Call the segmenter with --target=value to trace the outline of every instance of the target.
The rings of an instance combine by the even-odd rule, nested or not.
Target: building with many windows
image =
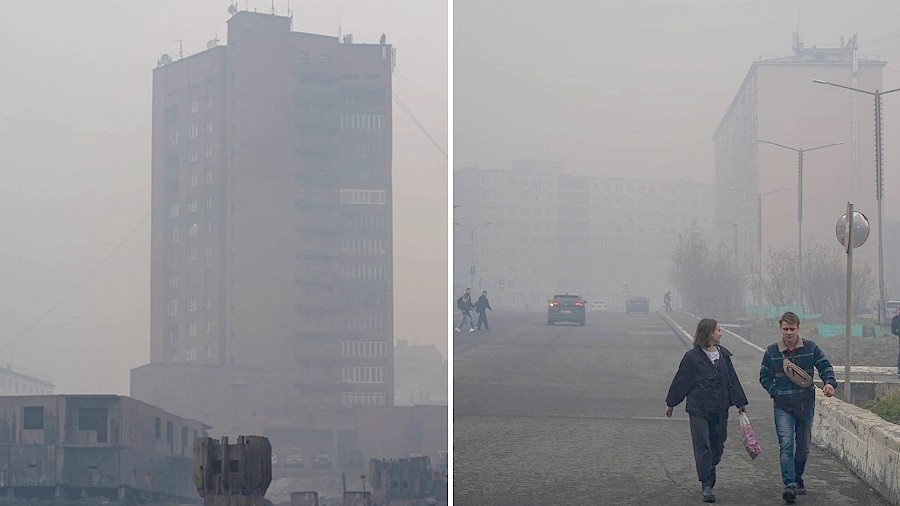
[[[549,297],[558,293],[577,293],[589,300],[604,299],[614,308],[623,309],[626,296],[645,296],[657,303],[671,286],[669,273],[672,247],[679,233],[695,222],[703,229],[708,229],[713,219],[713,186],[685,180],[661,182],[568,175],[562,162],[515,160],[508,171],[464,168],[454,171],[454,220],[457,224],[454,235],[454,284],[457,290],[471,285],[475,294],[487,289],[493,306],[529,310],[543,310]]]
[[[228,19],[228,46],[211,43],[206,51],[173,61],[165,54],[153,74],[152,181],[151,362],[132,372],[132,395],[178,413],[190,413],[222,432],[262,433],[274,419],[320,433],[317,437],[335,441],[330,418],[324,414],[311,422],[300,413],[332,413],[335,419],[346,415],[345,410],[361,405],[388,406],[393,405],[391,129],[391,78],[395,54],[383,35],[378,43],[353,43],[352,36],[334,37],[292,31],[290,17],[242,11]],[[235,410],[230,398],[243,392],[256,392],[247,410]]]
[[[793,55],[753,62],[714,133],[716,174],[716,213],[720,221],[734,223],[755,222],[740,229],[737,239],[741,265],[748,269],[760,264],[760,250],[764,259],[769,247],[797,249],[802,239],[804,251],[815,244],[836,245],[835,223],[846,211],[846,203],[853,200],[856,210],[867,215],[874,230],[876,222],[873,97],[814,82],[820,80],[871,91],[882,88],[882,71],[886,62],[858,57],[856,36],[832,48],[805,47],[798,34],[794,34]],[[855,256],[877,271],[877,241],[874,234]],[[799,179],[799,155],[797,151],[759,141],[767,141],[798,150],[803,148],[803,179]],[[718,230],[720,237],[731,239],[732,227],[722,224]],[[787,186],[791,189],[773,194],[769,193]],[[841,144],[813,150],[834,143]]]

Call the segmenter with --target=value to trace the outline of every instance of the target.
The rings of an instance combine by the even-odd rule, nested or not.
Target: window
[[[188,312],[193,312],[197,310],[197,303],[196,298],[190,298],[188,302]]]
[[[361,204],[386,205],[386,191],[384,190],[347,189],[340,189],[340,200],[341,204],[350,204],[352,205]]]
[[[179,275],[174,275],[169,278],[169,288],[174,290],[178,288],[180,282]]]
[[[189,237],[192,237],[198,235],[199,231],[198,223],[194,223],[190,225],[189,230]]]
[[[211,307],[211,299],[208,295],[205,299],[205,307],[206,309],[210,309]]]
[[[178,227],[172,227],[170,230],[170,235],[169,233],[171,243],[177,243],[179,238],[179,231]]]
[[[192,362],[196,361],[197,357],[197,353],[196,349],[188,349],[186,353],[186,361],[188,362]]]
[[[213,207],[213,198],[212,196],[208,196],[207,198],[207,202],[206,206],[208,209]]]
[[[195,100],[191,102],[191,113],[197,113],[199,110],[199,102],[196,100]]]
[[[206,175],[206,179],[207,183],[212,183],[213,181],[213,177],[212,170],[207,170]]]
[[[169,132],[169,146],[176,146],[178,143],[178,130],[174,130]]]
[[[178,218],[179,216],[179,203],[175,203],[170,206],[170,209],[169,214],[170,218]]]
[[[210,321],[206,321],[205,324],[205,333],[210,333],[211,331],[211,323]],[[206,358],[209,358],[209,353],[207,348],[207,354]]]
[[[78,409],[78,430],[83,431],[96,431],[97,442],[107,442],[107,409],[103,407],[83,407]]]
[[[199,136],[199,126],[195,124],[189,127],[189,134],[188,138],[190,139],[195,138]]]
[[[171,444],[173,443],[174,431],[174,426],[173,422],[169,421],[167,421],[166,428],[166,435],[167,443]]]
[[[41,406],[25,406],[23,416],[23,429],[43,429],[44,417],[44,408]]]
[[[191,175],[189,179],[189,183],[190,187],[197,187],[198,185],[198,177],[195,175]]]
[[[189,251],[188,256],[188,262],[192,262],[197,260],[197,249],[192,247]]]
[[[168,316],[177,316],[178,314],[178,300],[176,299],[174,300],[169,300],[168,303],[168,313],[167,311]]]
[[[190,163],[197,162],[198,160],[198,153],[196,149],[189,151],[188,162]],[[191,177],[196,178],[196,175]],[[197,185],[192,185],[195,186]]]
[[[184,426],[181,429],[181,441],[182,455],[187,450],[188,446],[188,428]]]
[[[195,199],[190,202],[188,206],[188,212],[193,213],[197,212],[198,208],[197,200]]]
[[[195,323],[191,323],[189,326],[189,335],[192,336],[196,336],[197,334],[197,326]]]
[[[208,159],[213,157],[213,150],[212,146],[209,146],[207,147],[206,156]]]
[[[213,97],[211,96],[210,95],[207,99],[207,105],[208,109],[214,108],[213,107]]]
[[[205,248],[205,257],[207,258],[211,258],[212,254],[212,249],[210,245],[207,245]]]
[[[210,134],[213,132],[213,125],[212,121],[208,121],[207,124],[207,133]]]
[[[159,440],[160,438],[161,440],[161,420],[159,417],[155,417],[154,424],[155,439]]]

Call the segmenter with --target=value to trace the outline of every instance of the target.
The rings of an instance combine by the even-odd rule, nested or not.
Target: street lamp
[[[475,258],[474,235],[475,230],[495,223],[491,221],[480,224],[474,227],[462,224],[458,222],[454,222],[455,225],[465,228],[470,232],[471,259],[470,276],[470,288],[474,288],[474,281],[476,266]]]
[[[752,223],[758,220],[750,220],[736,223],[734,222],[712,221],[710,223],[715,223],[729,225],[733,225],[733,251],[735,267],[736,269],[738,264],[737,237],[737,226],[745,224]]]
[[[731,186],[728,186],[730,190],[736,191],[757,197],[757,231],[758,269],[758,283],[759,283],[757,295],[758,299],[757,304],[761,306],[763,301],[762,290],[762,231],[762,197],[791,188],[791,186],[786,186],[762,193],[752,192]]]
[[[884,92],[877,90],[873,92],[852,87],[837,84],[822,80],[814,79],[814,83],[838,87],[874,96],[875,118],[875,153],[876,187],[878,230],[879,289],[878,314],[878,323],[883,325],[883,308],[885,301],[884,289],[883,258],[882,223],[883,204],[882,200],[883,192],[882,146],[883,142],[882,129],[881,97],[886,94],[900,91],[900,87]]]
[[[798,220],[798,272],[799,302],[802,307],[803,301],[803,291],[802,286],[803,282],[802,273],[802,227],[803,193],[803,169],[804,153],[806,152],[844,144],[843,142],[837,142],[806,149],[792,147],[758,138],[758,142],[769,144],[796,152],[798,155],[798,208],[797,212]]]

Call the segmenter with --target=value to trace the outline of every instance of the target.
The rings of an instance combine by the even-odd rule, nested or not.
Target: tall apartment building
[[[151,363],[132,372],[132,394],[178,413],[192,413],[218,430],[235,409],[209,401],[240,392],[255,392],[252,412],[230,416],[229,427],[261,431],[274,419],[291,420],[300,413],[333,411],[361,405],[393,405],[391,130],[393,48],[384,41],[366,45],[330,36],[293,32],[290,17],[242,11],[228,19],[228,46],[210,43],[208,50],[174,61],[164,55],[153,74],[152,170]],[[197,412],[198,397],[205,397],[205,411]],[[172,393],[172,389],[190,392],[194,397]]]
[[[760,243],[764,258],[769,247],[797,249],[800,240],[798,220],[802,220],[802,241],[804,250],[815,243],[838,247],[835,237],[835,223],[845,212],[848,199],[869,218],[874,230],[867,243],[857,250],[857,255],[877,272],[876,206],[875,195],[873,97],[859,93],[854,102],[853,93],[836,87],[813,83],[815,79],[872,91],[882,88],[882,70],[886,62],[858,58],[855,37],[835,48],[806,48],[795,33],[792,56],[754,61],[713,135],[716,155],[716,211],[719,221],[734,223],[757,221],[760,207],[762,228],[753,223],[740,229],[738,246],[743,266],[757,265]],[[845,144],[807,152],[803,154],[802,215],[799,206],[798,153],[760,142],[760,139],[804,150],[838,142]],[[732,228],[721,224],[718,231],[724,239],[732,234]],[[787,186],[792,189],[763,196],[760,201],[757,196]],[[856,125],[854,142],[854,116]]]
[[[626,295],[645,296],[658,305],[664,292],[672,288],[670,280],[671,252],[679,233],[695,222],[709,234],[713,213],[712,186],[689,181],[660,182],[568,175],[562,162],[519,160],[512,162],[511,170],[459,169],[454,172],[454,204],[461,204],[454,211],[455,230],[454,237],[454,286],[458,290],[471,284],[475,294],[488,289],[493,306],[523,310],[543,310],[548,298],[557,293],[577,293],[589,299],[606,299],[613,308],[622,309]]]

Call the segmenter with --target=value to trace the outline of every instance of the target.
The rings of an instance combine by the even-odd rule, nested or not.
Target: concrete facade
[[[448,365],[434,345],[422,346],[410,346],[406,340],[401,339],[397,341],[395,349],[395,405],[402,406],[427,405],[448,405]]]
[[[202,423],[173,415],[157,407],[126,397],[111,395],[62,395],[58,396],[24,396],[0,397],[0,492],[10,496],[46,498],[75,498],[87,495],[104,495],[111,498],[146,497],[189,499],[196,500],[198,496],[192,481],[192,451],[194,439],[205,435],[207,427]]]
[[[791,189],[762,197],[762,254],[764,259],[769,247],[797,249],[799,241],[798,218],[802,219],[803,251],[815,244],[836,245],[835,223],[846,211],[847,200],[853,201],[857,210],[867,215],[873,228],[868,241],[855,255],[877,272],[876,206],[875,193],[873,96],[857,94],[858,147],[855,173],[854,162],[851,92],[830,86],[813,83],[813,78],[851,87],[853,73],[854,39],[839,48],[806,48],[796,37],[793,55],[753,62],[713,136],[716,152],[716,212],[718,221],[734,223],[753,222],[738,227],[739,264],[748,271],[759,262],[758,195],[787,186]],[[885,62],[859,59],[856,88],[873,91],[882,87],[882,72]],[[802,215],[798,215],[799,207],[798,154],[787,149],[758,142],[758,138],[791,147],[807,149],[838,142],[845,144],[804,153],[804,164]],[[729,241],[733,232],[731,225],[718,225],[718,235]]]
[[[329,36],[292,32],[290,17],[239,11],[228,21],[228,43],[176,61],[162,60],[153,77],[151,329],[151,363],[174,363],[279,370],[277,389],[307,388],[301,399],[306,407],[329,409],[334,405],[391,405],[393,401],[392,302],[391,93],[393,50],[383,39],[378,44],[359,44]],[[136,386],[143,394],[153,385]]]
[[[44,395],[53,394],[55,386],[50,378],[44,374],[28,370],[10,363],[4,365],[0,365],[0,395]]]
[[[548,298],[557,293],[577,293],[588,299],[606,299],[612,309],[623,310],[626,295],[650,297],[652,306],[661,305],[663,293],[672,288],[669,273],[672,249],[680,232],[695,222],[709,232],[714,216],[713,186],[686,180],[668,182],[567,175],[563,162],[520,160],[512,162],[511,170],[457,169],[454,173],[454,204],[461,204],[454,212],[454,221],[474,228],[474,234],[461,225],[454,228],[454,283],[456,292],[472,283],[471,267],[475,265],[473,295],[487,289],[493,307],[535,311],[544,310]]]

